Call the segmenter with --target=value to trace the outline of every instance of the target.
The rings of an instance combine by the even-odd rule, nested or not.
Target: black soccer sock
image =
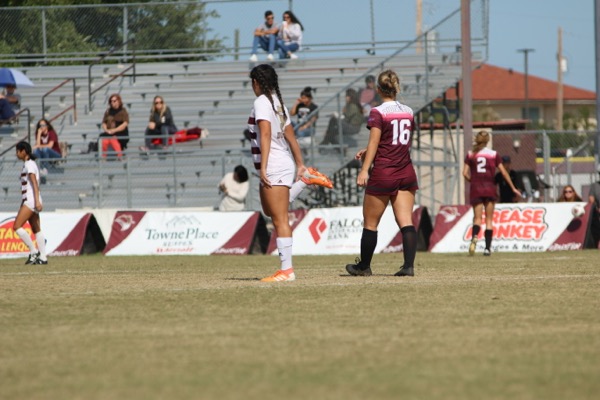
[[[361,267],[366,268],[370,267],[373,256],[377,243],[377,231],[374,231],[363,228],[361,239]]]
[[[472,232],[472,239],[478,237],[481,227],[482,226],[477,225],[473,225]]]
[[[404,265],[403,267],[407,268],[411,268],[413,267],[417,249],[417,232],[414,226],[406,226],[401,228],[402,237],[403,245]]]
[[[489,229],[486,229],[484,233],[485,237],[485,244],[486,244],[485,248],[489,250],[490,248],[491,250],[492,236],[493,230]]]

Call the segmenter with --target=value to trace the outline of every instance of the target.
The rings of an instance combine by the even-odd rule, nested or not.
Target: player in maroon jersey
[[[474,217],[473,218],[472,239],[469,248],[469,255],[473,255],[475,251],[482,220],[482,213],[485,207],[486,230],[484,231],[485,242],[484,256],[490,256],[493,228],[493,216],[497,195],[495,180],[496,167],[498,169],[514,193],[519,197],[521,196],[520,192],[516,188],[507,171],[502,164],[500,156],[497,152],[486,147],[490,139],[490,134],[485,131],[481,131],[476,134],[472,150],[468,152],[465,158],[463,172],[463,176],[470,184],[470,203],[473,208]]]
[[[357,178],[357,185],[366,187],[363,205],[364,225],[361,238],[361,257],[357,259],[355,264],[347,264],[346,269],[351,275],[360,276],[373,275],[370,266],[377,243],[377,227],[387,205],[391,202],[396,221],[402,232],[404,263],[395,276],[413,276],[417,244],[417,233],[412,222],[412,214],[418,182],[410,157],[411,136],[414,128],[413,109],[395,100],[400,90],[400,81],[395,71],[387,70],[380,74],[377,80],[377,90],[384,103],[371,109],[367,125],[370,130],[370,134],[367,148],[359,151],[355,158],[363,161],[362,167]]]

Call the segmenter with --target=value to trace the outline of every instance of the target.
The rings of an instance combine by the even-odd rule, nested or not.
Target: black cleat
[[[486,256],[491,256],[491,250],[486,248],[487,249],[484,249],[483,255]]]
[[[360,262],[360,258],[356,258],[355,263],[356,264],[348,264],[346,265],[346,269],[349,274],[353,276],[371,276],[372,274],[370,267],[366,267],[366,268],[363,267]]]
[[[40,253],[38,252],[39,253],[32,254],[30,253],[26,262],[25,265],[29,265],[36,264]]]
[[[37,265],[46,265],[48,264],[48,260],[43,260],[39,258],[38,257],[35,263]]]
[[[403,266],[398,272],[393,275],[395,276],[414,276],[414,267],[405,267]]]

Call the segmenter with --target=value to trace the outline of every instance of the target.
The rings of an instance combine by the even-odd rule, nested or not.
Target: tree
[[[109,6],[65,8],[57,7],[39,9],[0,9],[0,48],[3,54],[26,55],[41,54],[45,51],[46,55],[70,53],[100,55],[111,49],[120,47],[125,39],[135,39],[136,50],[168,51],[173,50],[207,49],[204,52],[217,54],[223,47],[222,40],[217,36],[209,37],[209,19],[220,17],[216,11],[207,12],[205,3],[198,2],[185,4],[175,1],[157,3],[146,0],[121,0],[122,7]],[[64,0],[52,0],[40,1],[28,0],[22,1],[0,0],[0,6],[62,6],[80,3]],[[45,23],[46,29],[46,41],[44,49],[42,28]],[[125,6],[132,2],[149,4],[144,6]],[[98,0],[88,0],[88,4],[103,4]]]

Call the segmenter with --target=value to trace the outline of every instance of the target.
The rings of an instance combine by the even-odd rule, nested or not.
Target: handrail
[[[0,121],[1,122],[9,122],[15,120],[22,114],[26,112],[27,116],[27,127],[28,131],[26,136],[24,136],[19,140],[17,140],[14,144],[10,146],[5,150],[0,153],[0,157],[1,157],[16,146],[17,143],[24,140],[31,142],[31,127],[30,123],[31,119],[31,112],[29,108],[23,108],[12,117],[6,120]]]
[[[124,42],[118,47],[114,47],[107,53],[102,56],[94,63],[90,64],[88,71],[88,103],[89,111],[91,112],[93,108],[92,101],[92,95],[119,77],[124,75],[128,71],[133,68],[133,82],[135,83],[136,72],[135,71],[135,46],[132,46],[132,65],[126,68],[118,74],[115,75],[97,88],[92,91],[91,87],[92,85],[92,78],[91,71],[93,66],[98,65],[105,59],[112,54],[130,44],[134,44],[136,40],[132,39]],[[127,56],[125,53],[125,59]]]
[[[42,113],[45,118],[45,98],[49,95],[63,86],[70,81],[74,82],[73,83],[73,104],[65,109],[61,112],[48,120],[51,122],[55,120],[70,110],[73,110],[74,118],[74,122],[77,123],[77,117],[76,94],[76,78],[69,78],[67,79],[50,90],[43,95],[41,100],[42,102]]]

